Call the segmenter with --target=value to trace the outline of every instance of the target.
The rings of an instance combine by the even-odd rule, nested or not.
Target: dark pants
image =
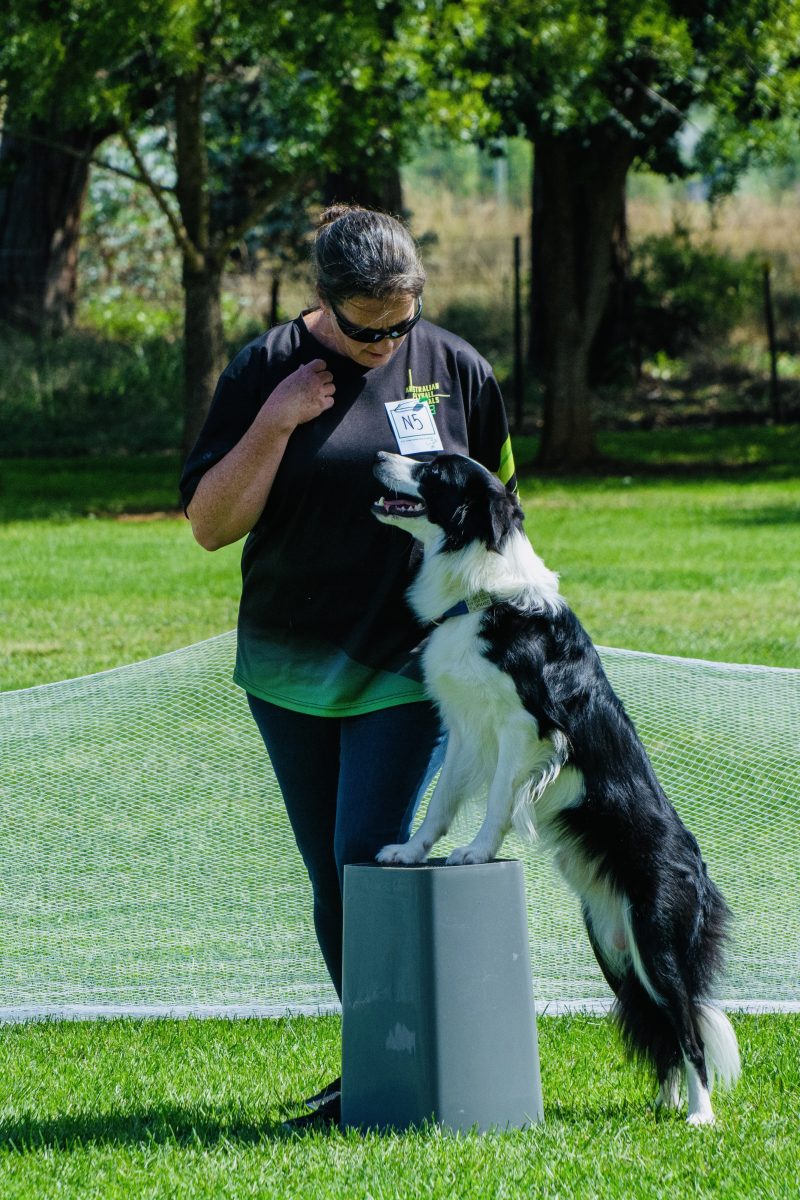
[[[426,702],[410,703],[346,718],[309,716],[276,706],[248,694],[250,708],[268,751],[302,858],[311,880],[314,902],[314,921],[318,942],[336,991],[341,998],[342,974],[343,869],[346,863],[370,862],[385,844],[407,841],[418,805],[444,756],[444,739],[434,707]]]

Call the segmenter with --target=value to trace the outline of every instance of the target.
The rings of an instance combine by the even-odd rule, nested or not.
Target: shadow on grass
[[[718,462],[711,459],[700,459],[693,461],[667,460],[660,462],[637,458],[623,458],[600,455],[589,464],[579,468],[559,468],[543,467],[534,459],[525,459],[517,463],[517,476],[522,481],[537,478],[556,481],[588,482],[610,478],[627,478],[631,480],[661,482],[672,484],[714,482],[737,483],[779,482],[797,479],[798,465],[793,462]]]
[[[596,1124],[602,1125],[609,1122],[617,1126],[643,1121],[654,1124],[661,1121],[683,1123],[686,1118],[686,1108],[677,1110],[657,1109],[653,1101],[625,1098],[615,1101],[601,1100],[576,1104],[557,1100],[545,1103],[545,1123],[566,1125],[574,1129]]]
[[[673,429],[648,432],[634,431],[599,434],[601,456],[586,468],[544,469],[537,462],[538,436],[512,436],[520,480],[550,479],[577,483],[617,477],[671,484],[709,481],[740,482],[781,481],[796,478],[800,451],[800,424],[792,426],[763,426],[718,430]],[[34,520],[67,520],[86,517],[121,517],[147,514],[150,519],[179,512],[177,486],[182,466],[177,454],[86,455],[80,458],[0,458],[0,522]]]
[[[751,526],[769,526],[795,524],[800,523],[800,505],[793,505],[785,504],[749,509],[742,511],[734,511],[716,518],[717,523],[726,525]]]
[[[590,462],[580,467],[566,468],[543,467],[537,460],[539,441],[537,436],[512,436],[519,477],[589,481],[604,477],[619,477],[676,483],[709,481],[740,482],[782,481],[797,478],[797,464],[800,459],[800,424],[779,426],[744,426],[733,428],[676,428],[652,430],[599,431],[597,437],[599,454]]]
[[[91,1145],[143,1146],[172,1144],[184,1148],[193,1146],[212,1147],[222,1143],[244,1146],[267,1141],[291,1140],[301,1135],[283,1127],[283,1121],[298,1114],[294,1107],[278,1119],[251,1120],[189,1108],[154,1107],[143,1111],[75,1114],[45,1119],[32,1117],[0,1121],[0,1150],[68,1150]],[[328,1126],[315,1127],[314,1132],[336,1132]]]
[[[180,465],[176,455],[142,455],[75,459],[0,459],[0,521],[51,520],[68,520],[90,516],[116,517],[128,513],[165,514],[179,506],[178,483]]]
[[[219,1145],[252,1146],[265,1142],[283,1142],[311,1136],[334,1136],[340,1133],[338,1126],[319,1124],[296,1130],[286,1129],[284,1122],[297,1114],[296,1106],[287,1109],[280,1117],[261,1121],[189,1108],[160,1107],[125,1113],[88,1113],[48,1118],[25,1117],[0,1122],[0,1150],[22,1152],[50,1150],[67,1151],[93,1146],[145,1147],[170,1145],[184,1149],[195,1147],[212,1148]],[[686,1111],[657,1111],[651,1101],[621,1097],[616,1100],[603,1099],[593,1103],[550,1100],[546,1103],[544,1126],[562,1125],[574,1128],[611,1123],[617,1125],[635,1121],[684,1123]],[[422,1134],[439,1129],[436,1125],[426,1122],[408,1133]]]

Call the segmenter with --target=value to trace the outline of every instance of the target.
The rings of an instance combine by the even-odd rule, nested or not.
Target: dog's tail
[[[706,1064],[710,1077],[723,1087],[733,1087],[741,1072],[739,1049],[735,1033],[728,1019],[722,1011],[708,1004],[698,1004],[696,1011],[696,1021],[704,1047]]]
[[[633,1056],[654,1066],[659,1080],[665,1079],[669,1073],[683,1066],[679,1038],[667,1009],[656,1001],[631,968],[620,982],[611,1014],[620,1030],[624,1043]]]
[[[722,1087],[730,1087],[737,1081],[741,1071],[739,1050],[735,1033],[728,1019],[720,1009],[706,1002],[703,998],[709,996],[723,967],[724,951],[728,939],[731,920],[731,913],[721,893],[709,877],[703,864],[698,887],[699,902],[694,933],[689,949],[689,960],[686,964],[690,993],[690,1009],[694,1027],[704,1047],[704,1054],[710,1084],[714,1078]]]
[[[617,992],[616,1015],[626,1041],[633,1052],[654,1062],[660,1079],[685,1062],[698,1066],[698,1043],[702,1044],[708,1083],[715,1077],[724,1087],[734,1084],[740,1073],[739,1051],[733,1027],[721,1011],[707,1002],[722,968],[730,918],[729,908],[699,859],[691,889],[687,885],[674,901],[671,910],[664,910],[659,921],[643,929],[630,905],[622,908],[631,964]],[[686,839],[700,857],[694,841],[687,832]]]
[[[672,1072],[683,1067],[686,1049],[676,1026],[673,1006],[664,1003],[639,978],[635,968],[631,966],[617,988],[613,1014],[627,1047],[634,1056],[647,1061],[655,1067],[659,1080],[664,1080]],[[710,1087],[713,1081],[724,1087],[731,1087],[739,1077],[741,1070],[739,1050],[735,1033],[728,1019],[720,1009],[684,994],[683,1002],[687,1005],[690,1021],[696,1037],[701,1041]]]
[[[657,1003],[640,982],[633,971],[629,971],[620,986],[612,1012],[630,1052],[653,1065],[660,1080],[666,1079],[671,1072],[683,1067],[683,1056],[679,1037],[667,1008]],[[739,1050],[735,1033],[728,1019],[722,1011],[706,1003],[691,1004],[693,1022],[703,1044],[704,1054],[710,1084],[714,1082],[723,1087],[732,1087],[739,1077],[741,1070]]]

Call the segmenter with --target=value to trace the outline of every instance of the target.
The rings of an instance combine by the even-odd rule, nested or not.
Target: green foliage
[[[103,147],[102,160],[109,168],[97,167],[92,171],[82,221],[79,269],[79,320],[93,329],[112,338],[130,338],[137,342],[152,335],[176,336],[181,330],[180,256],[165,217],[148,190],[110,168],[131,167],[129,156],[118,138],[110,138]],[[311,225],[307,208],[290,197],[273,205],[263,219],[251,227],[233,250],[226,270],[243,274],[265,269],[293,279],[306,268]],[[166,183],[174,184],[174,166],[165,145],[168,133],[163,127],[144,131],[139,140],[139,149],[152,174]],[[228,291],[221,297],[226,327],[240,338],[243,322],[234,297]]]
[[[71,0],[59,6],[32,7],[21,0],[11,0],[12,34],[0,49],[0,90],[13,97],[17,121],[47,116],[57,96],[61,120],[115,130],[157,129],[163,153],[178,162],[168,180],[151,171],[163,201],[179,219],[173,189],[180,200],[180,221],[192,225],[187,212],[209,203],[211,248],[217,259],[290,195],[296,208],[318,192],[327,171],[358,160],[375,175],[395,165],[417,133],[429,102],[406,49],[394,39],[395,25],[404,4],[376,4],[359,0],[328,10],[308,1],[254,3],[249,0],[220,0],[187,4],[168,0]],[[196,83],[201,93],[203,146],[194,157],[177,149],[176,88],[181,80]],[[138,173],[130,159],[124,167]]]
[[[416,196],[431,186],[446,189],[457,204],[485,200],[506,201],[515,208],[526,208],[529,202],[531,186],[532,150],[530,143],[522,138],[500,138],[490,147],[456,141],[441,131],[425,135],[403,173],[406,192],[406,206],[414,213]],[[502,172],[498,179],[498,163]]]
[[[166,220],[150,192],[132,180],[109,169],[95,168],[91,173],[87,197],[83,212],[78,279],[81,305],[93,326],[105,329],[114,337],[113,321],[122,308],[133,303],[132,294],[170,305],[177,311],[180,304],[180,262],[174,239]],[[166,184],[174,184],[174,167],[162,144],[163,130],[145,131],[139,142],[140,150],[153,176]],[[132,166],[129,157],[119,139],[111,138],[103,144],[101,159],[111,167],[124,168]],[[163,322],[153,323],[151,309],[147,317],[148,328],[154,333],[166,331]],[[139,322],[138,337],[142,334],[141,318]]]
[[[273,205],[265,216],[251,227],[244,236],[239,246],[233,248],[229,267],[232,271],[235,262],[241,272],[254,272],[265,266],[274,277],[278,276],[281,280],[303,278],[307,275],[309,258],[309,245],[313,228],[310,206],[299,205],[290,198]]]
[[[738,21],[729,4],[718,21],[725,50],[724,59],[710,62],[703,78],[702,101],[713,105],[713,118],[700,139],[695,152],[696,166],[710,178],[712,198],[730,193],[746,170],[763,162],[784,168],[796,157],[797,131],[800,114],[800,10],[795,3],[771,3],[766,0],[751,0],[743,5],[744,19]]]
[[[152,89],[160,78],[156,63],[159,54],[167,54],[175,61],[177,47],[187,45],[187,16],[197,5],[184,5],[171,0],[66,0],[62,3],[32,6],[24,0],[8,0],[7,35],[0,44],[0,89],[13,96],[17,120],[53,114],[56,99],[55,119],[60,127],[105,126],[116,115],[140,112],[145,93],[152,103]]]
[[[671,234],[648,236],[634,247],[632,266],[633,317],[640,348],[647,355],[661,352],[677,357],[700,342],[723,341],[741,319],[755,308],[760,293],[762,261],[754,252],[739,259],[715,249],[709,244],[697,243],[686,226],[676,225]]]
[[[80,313],[81,334],[99,341],[115,342],[137,351],[147,353],[146,345],[150,340],[159,338],[167,342],[174,342],[181,334],[181,319],[178,304],[167,308],[149,298],[143,288],[124,290],[115,284],[102,291],[91,291],[82,301]],[[72,340],[70,336],[65,339],[68,346]],[[131,379],[131,387],[137,381]]]
[[[174,321],[173,315],[162,311],[148,314],[144,306],[134,304],[132,309],[109,308],[104,330],[114,338],[84,330],[59,339],[38,340],[6,331],[0,341],[0,443],[6,456],[102,453],[119,450],[135,453],[176,448],[180,435],[180,398],[182,385],[181,345],[178,339],[152,335],[153,327]]]
[[[470,110],[474,112],[474,92],[481,94],[486,108],[474,128],[484,138],[501,131],[512,135],[523,131],[534,142],[541,138],[600,139],[629,146],[632,159],[669,175],[681,175],[696,166],[708,173],[717,192],[725,191],[748,164],[782,158],[795,139],[786,136],[800,109],[800,15],[792,0],[740,0],[721,6],[713,0],[692,7],[663,0],[609,4],[575,0],[561,0],[533,6],[526,0],[508,0],[500,8],[486,0],[438,0],[421,6],[419,21],[427,33],[418,35],[421,50],[450,80],[451,94],[470,99]],[[695,163],[685,162],[680,134],[699,106],[712,115],[705,135],[700,139]]]
[[[513,314],[508,308],[485,300],[477,295],[470,300],[460,299],[451,301],[436,313],[436,322],[469,342],[490,362],[500,382],[504,384],[511,374],[513,366]]]

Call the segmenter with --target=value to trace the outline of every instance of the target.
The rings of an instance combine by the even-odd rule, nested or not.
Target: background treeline
[[[315,213],[331,199],[354,200],[406,214],[423,245],[430,274],[426,312],[469,338],[490,357],[509,390],[522,386],[527,424],[541,429],[540,461],[559,468],[595,459],[597,424],[796,417],[798,251],[794,240],[800,49],[800,14],[789,2],[601,4],[564,0],[545,8],[511,0],[499,11],[485,0],[365,3],[358,0],[334,8],[227,0],[87,0],[50,5],[11,0],[10,34],[0,49],[3,106],[0,169],[1,444],[6,455],[173,449],[193,441],[228,351],[250,334],[309,302],[305,249]],[[512,247],[522,239],[523,368],[514,360]]]

